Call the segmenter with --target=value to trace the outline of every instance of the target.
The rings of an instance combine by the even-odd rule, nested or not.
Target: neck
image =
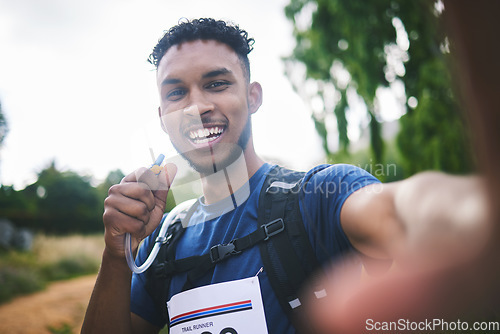
[[[236,191],[245,185],[248,181],[265,162],[255,153],[251,140],[245,151],[230,165],[215,173],[208,175],[201,175],[203,193],[206,204],[212,204],[230,196]]]

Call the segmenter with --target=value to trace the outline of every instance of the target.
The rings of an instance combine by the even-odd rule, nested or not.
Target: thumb
[[[165,206],[168,193],[172,183],[176,175],[177,171],[177,166],[172,163],[167,163],[163,168],[158,177],[159,181],[159,185],[158,190],[154,191],[155,198],[163,204],[163,208]]]
[[[165,210],[167,197],[169,190],[177,171],[177,167],[171,163],[167,163],[158,176],[158,181],[159,185],[157,189],[153,191],[155,203],[154,209],[151,213],[150,221],[153,224],[146,224],[146,235],[150,235],[157,227],[160,222]]]
[[[165,178],[168,185],[168,187],[170,187],[176,175],[177,171],[177,167],[175,164],[171,163],[167,163],[164,167],[163,170],[165,173]]]

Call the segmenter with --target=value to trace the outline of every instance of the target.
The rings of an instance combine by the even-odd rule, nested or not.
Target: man
[[[212,246],[243,237],[257,228],[258,198],[266,175],[273,168],[256,155],[253,144],[250,118],[262,104],[262,89],[259,83],[250,81],[250,69],[247,56],[254,41],[243,30],[212,19],[202,19],[182,23],[168,31],[155,48],[150,59],[157,67],[157,80],[160,97],[159,115],[164,129],[179,152],[201,176],[204,196],[200,199],[177,246],[176,259],[208,253]],[[383,185],[367,172],[348,165],[321,165],[306,173],[300,206],[300,213],[317,258],[324,266],[354,251],[361,254],[368,268],[374,261],[369,259],[395,259],[424,251],[431,257],[435,250],[452,249],[457,240],[482,240],[482,229],[475,228],[471,222],[480,221],[484,209],[481,183],[476,178],[458,178],[435,173],[421,174],[401,182]],[[124,234],[131,233],[134,249],[157,228],[163,215],[167,193],[176,173],[176,167],[169,164],[158,176],[144,167],[125,177],[120,184],[112,187],[106,200],[104,217],[106,245],[101,268],[87,312],[82,333],[156,333],[166,324],[147,290],[144,275],[132,275],[124,258]],[[231,282],[242,284],[258,273],[258,294],[262,297],[263,312],[255,317],[255,328],[267,328],[268,333],[295,333],[295,329],[285,315],[272,291],[257,245],[221,263],[193,282],[194,287],[208,287],[207,293],[213,293],[220,283]],[[183,291],[187,275],[174,275],[169,286],[169,309],[179,308],[177,301],[186,296]],[[147,255],[142,247],[138,255],[141,260]],[[182,330],[189,332],[194,328],[187,327]],[[184,304],[196,303],[194,298]],[[155,242],[148,237],[146,244]],[[194,312],[186,308],[184,314]]]

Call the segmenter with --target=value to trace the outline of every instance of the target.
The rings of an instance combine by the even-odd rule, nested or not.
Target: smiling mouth
[[[216,140],[221,136],[225,129],[225,126],[212,126],[214,127],[209,127],[190,130],[188,134],[189,139],[195,144],[203,144],[210,143]]]

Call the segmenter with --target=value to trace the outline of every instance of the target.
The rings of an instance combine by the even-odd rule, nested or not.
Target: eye
[[[166,96],[166,99],[170,101],[176,101],[182,98],[185,94],[185,90],[181,88],[177,88],[168,92]]]
[[[214,81],[210,83],[205,87],[216,91],[221,91],[227,88],[231,83],[226,81],[222,81],[221,80],[217,81]]]

